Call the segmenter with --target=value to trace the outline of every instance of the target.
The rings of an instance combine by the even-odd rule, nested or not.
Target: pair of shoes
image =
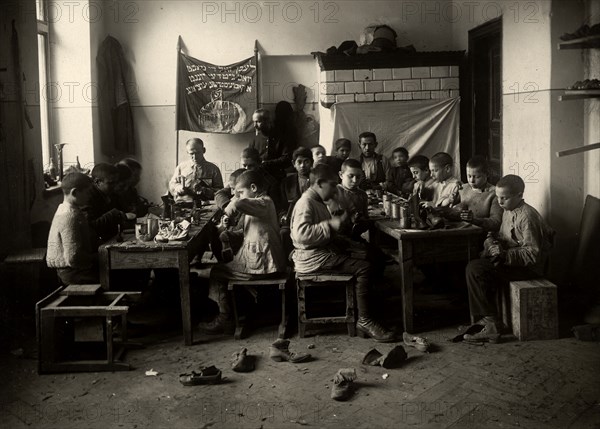
[[[199,372],[193,371],[189,373],[180,374],[179,381],[185,386],[191,386],[207,384],[218,384],[221,380],[222,372],[214,366],[200,368]]]
[[[232,363],[231,363],[233,371],[238,372],[252,372],[255,368],[254,356],[249,356],[247,353],[247,349],[244,347],[238,352],[233,353],[232,358]]]
[[[338,401],[344,401],[348,399],[352,396],[354,389],[353,381],[356,379],[356,372],[354,368],[346,368],[338,370],[333,379],[333,386],[331,392],[331,398]]]
[[[363,317],[359,317],[356,326],[357,330],[363,335],[374,339],[378,342],[392,342],[396,341],[395,335],[393,332],[386,329],[378,323],[373,320],[369,318]]]
[[[269,357],[273,360],[277,362],[287,361],[293,363],[298,363],[306,361],[310,359],[312,355],[305,353],[297,353],[289,351],[290,340],[277,339],[269,348]]]
[[[199,332],[209,335],[214,335],[233,334],[235,329],[235,325],[233,321],[227,316],[222,313],[220,313],[217,317],[210,322],[203,322],[198,325]]]
[[[403,341],[405,345],[416,348],[419,352],[427,352],[430,346],[430,344],[428,340],[424,338],[412,335],[406,332],[403,332]]]
[[[384,355],[383,355],[377,350],[373,348],[368,352],[363,359],[362,363],[367,365],[376,366],[382,366],[383,368],[390,369],[396,368],[400,366],[407,359],[407,355],[405,349],[401,346],[395,346],[394,348]]]
[[[492,323],[487,323],[489,324],[484,325],[482,329],[478,332],[473,334],[467,333],[463,334],[464,341],[471,342],[482,342],[499,343],[500,334],[498,332],[496,325]]]

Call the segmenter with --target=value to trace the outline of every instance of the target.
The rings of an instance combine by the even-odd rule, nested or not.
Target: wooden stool
[[[236,327],[234,337],[237,340],[243,338],[245,326],[244,319],[239,316],[235,294],[235,286],[278,286],[278,288],[281,292],[281,321],[278,330],[278,338],[285,338],[287,326],[286,301],[285,297],[286,293],[286,285],[290,277],[291,270],[288,268],[286,272],[277,277],[267,279],[255,280],[228,280],[228,290],[231,291],[231,298],[233,306]]]
[[[92,285],[71,285],[65,288],[60,288],[36,304],[36,327],[38,347],[38,373],[130,370],[129,364],[120,360],[128,344],[126,333],[128,304],[139,299],[141,292],[102,292],[99,284]],[[77,325],[87,321],[96,324],[99,330],[93,339],[87,332],[88,338],[79,342],[77,338]],[[119,342],[114,339],[114,327],[113,320],[117,316],[121,321],[121,333]],[[90,354],[97,358],[89,358]]]
[[[510,282],[510,307],[503,305],[503,319],[512,321],[513,334],[521,341],[558,339],[557,286],[543,278],[529,280],[515,281]]]
[[[346,323],[349,336],[356,336],[355,322],[354,288],[355,278],[351,275],[318,273],[304,274],[300,274],[296,274],[297,283],[298,305],[298,331],[299,337],[304,338],[306,331],[306,324]],[[345,315],[339,315],[312,317],[307,317],[307,309],[306,288],[325,287],[328,286],[345,287]]]

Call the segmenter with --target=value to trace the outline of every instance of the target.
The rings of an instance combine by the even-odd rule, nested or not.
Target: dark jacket
[[[113,200],[101,192],[96,186],[92,186],[91,198],[89,204],[82,209],[86,214],[87,218],[92,234],[91,238],[93,247],[97,247],[97,245],[109,239],[117,234],[119,225],[125,220],[123,212],[117,209]]]

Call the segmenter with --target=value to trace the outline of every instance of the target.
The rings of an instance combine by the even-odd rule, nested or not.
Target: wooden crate
[[[537,340],[543,340],[558,339],[557,292],[557,286],[545,279],[539,277],[539,279],[516,281],[510,282],[510,292],[511,316],[513,333],[520,341]]]

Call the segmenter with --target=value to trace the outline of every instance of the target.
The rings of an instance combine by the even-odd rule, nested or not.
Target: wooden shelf
[[[598,34],[575,39],[563,42],[558,43],[558,50],[575,49],[581,49],[600,48],[600,34]]]
[[[597,89],[591,89],[589,90],[569,90],[570,93],[559,96],[559,101],[566,101],[580,99],[596,98],[600,98],[600,91]]]

